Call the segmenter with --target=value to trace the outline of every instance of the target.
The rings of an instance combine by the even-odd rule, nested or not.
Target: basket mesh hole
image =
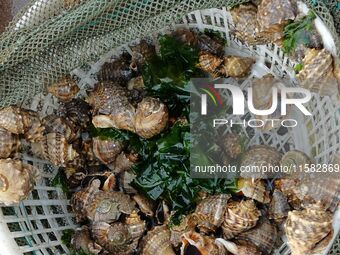
[[[46,248],[46,249],[48,253],[48,254],[52,255],[56,255],[55,254],[52,250],[51,248]]]
[[[61,254],[67,253],[66,252],[61,245],[59,245],[55,247],[59,252]]]
[[[32,194],[32,198],[35,200],[39,200],[39,198],[40,200],[39,195],[37,190],[34,190],[30,193]]]
[[[42,225],[43,225],[44,229],[51,228],[51,227],[47,219],[42,219],[40,220]]]
[[[2,207],[1,209],[4,216],[7,216],[16,215],[15,211],[13,207]]]
[[[62,214],[64,213],[63,210],[62,206],[58,205],[51,205],[50,207],[50,211],[54,214]]]
[[[18,245],[19,246],[24,246],[29,245],[29,244],[26,238],[24,237],[16,237],[18,238],[14,238],[16,242]]]
[[[57,241],[57,238],[53,232],[51,232],[47,233],[48,236],[50,241]]]
[[[45,214],[42,206],[36,206],[35,209],[36,207],[37,214],[44,215]]]
[[[44,243],[45,241],[45,240],[42,235],[43,234],[37,234],[38,237],[41,243]]]
[[[26,212],[28,215],[32,215],[32,208],[30,206],[26,206],[24,207]]]
[[[21,228],[19,223],[18,222],[15,222],[11,223],[7,223],[8,229],[9,227],[10,232],[16,232],[21,231]]]
[[[51,191],[47,191],[48,197],[50,199],[58,199],[58,194],[56,190],[49,190]]]
[[[31,223],[32,226],[36,231],[38,228],[37,224],[35,220],[32,220]]]
[[[67,226],[68,224],[66,220],[64,219],[66,218],[57,218],[55,219],[59,227]]]

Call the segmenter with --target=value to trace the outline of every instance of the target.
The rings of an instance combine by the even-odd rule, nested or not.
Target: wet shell
[[[0,203],[4,203],[5,205],[9,205],[17,203],[25,199],[32,190],[35,182],[38,177],[38,173],[36,169],[32,166],[24,163],[18,160],[6,159],[0,159]]]
[[[47,91],[62,101],[65,102],[71,101],[79,91],[80,90],[75,80],[73,80],[70,76],[66,76],[58,81],[47,88]]]
[[[292,150],[284,154],[281,160],[281,166],[283,166],[287,167],[293,171],[294,169],[299,170],[304,168],[306,164],[309,165],[312,163],[312,160],[304,153],[300,151],[296,150]]]
[[[246,197],[251,198],[262,203],[269,203],[270,201],[269,191],[267,191],[266,187],[263,181],[259,179],[255,180],[249,179],[242,179],[242,178],[238,180],[238,182],[237,186],[239,191]]]
[[[139,240],[143,235],[146,230],[146,225],[145,221],[141,220],[141,218],[136,211],[133,211],[125,220],[125,222],[128,226],[128,228],[132,238],[135,240]]]
[[[10,157],[14,155],[18,152],[20,148],[20,144],[21,144],[18,136],[7,131],[3,130],[0,129],[0,158],[4,158],[5,159]]]
[[[182,235],[190,231],[192,231],[195,229],[197,222],[196,223],[197,219],[196,216],[192,214],[191,214],[184,216],[181,220],[180,224],[171,226],[170,231],[171,231],[171,235],[170,239],[171,243],[174,247],[178,247],[182,242]]]
[[[106,191],[108,192],[102,191],[98,191],[91,197],[88,203],[85,208],[88,219],[94,222],[98,221],[102,221],[110,223],[115,221],[119,218],[122,213],[127,214],[131,214],[135,208],[135,204],[128,195],[120,192]]]
[[[279,166],[282,155],[274,148],[267,145],[255,145],[250,148],[245,154],[241,162],[241,166],[245,169],[251,167],[268,167]],[[242,172],[241,175],[244,178],[274,178],[281,174],[271,173],[264,173],[260,172],[258,173],[252,172],[246,173],[248,172]]]
[[[232,202],[228,203],[228,206],[224,216],[224,221],[222,226],[223,234],[224,239],[230,239],[245,231],[254,227],[259,219],[261,212],[257,209],[255,204],[253,200],[248,200],[246,201],[236,202]]]
[[[131,63],[130,55],[128,54],[122,54],[119,58],[115,59],[111,62],[107,63],[104,64],[101,69],[97,75],[98,80],[101,81],[113,81],[119,83],[117,84],[125,85],[133,76],[133,71],[130,67],[130,61]]]
[[[197,43],[197,35],[193,32],[187,29],[183,28],[180,28],[175,31],[176,32],[171,33],[173,34],[171,35],[179,41],[183,43],[187,44],[191,46],[195,46]]]
[[[213,232],[219,227],[220,227],[224,219],[224,215],[227,208],[227,203],[231,195],[221,194],[220,195],[216,195],[208,197],[204,199],[198,204],[194,213],[198,220],[198,227],[201,232],[206,233]]]
[[[138,192],[131,186],[131,183],[136,176],[135,174],[130,171],[125,171],[120,174],[120,186],[123,190],[125,193],[130,194],[134,194]]]
[[[59,112],[61,112],[65,118],[78,127],[85,128],[89,125],[90,121],[90,115],[91,109],[90,105],[85,102],[84,100],[78,99],[72,99],[71,101],[64,104],[59,108]]]
[[[32,144],[32,152],[36,155],[45,159],[49,161],[54,165],[60,167],[66,167],[71,165],[76,160],[79,155],[72,147],[72,145],[68,144],[67,139],[59,133],[50,133],[45,135],[42,140],[37,143]]]
[[[144,81],[142,76],[137,76],[139,77],[133,78],[128,82],[128,86],[127,86],[129,90],[138,89],[136,90],[141,90],[145,87],[144,85]]]
[[[114,163],[113,163],[107,166],[115,173],[122,173],[131,169],[131,168],[137,161],[137,156],[134,154],[133,153],[127,154],[123,152],[121,152],[117,157]]]
[[[123,143],[120,141],[111,139],[107,140],[103,140],[99,138],[93,138],[93,152],[94,154],[102,163],[107,164],[112,163],[121,152],[123,149]]]
[[[275,181],[275,187],[282,192],[285,197],[286,197],[289,204],[295,209],[301,209],[302,203],[302,202],[296,194],[297,187],[299,187],[300,183],[298,179],[279,179]]]
[[[223,59],[211,54],[212,53],[202,52],[201,52],[199,56],[199,60],[198,67],[199,68],[215,77],[217,76],[220,70],[220,67],[223,62]]]
[[[93,109],[93,114],[109,114],[117,110],[120,110],[124,108],[130,106],[127,97],[127,90],[120,86],[116,84],[109,82],[101,82],[96,85],[94,89],[90,92],[88,97],[87,97],[86,101]]]
[[[78,133],[74,125],[64,118],[56,115],[48,115],[42,120],[45,128],[45,132],[48,133],[58,133],[65,137],[68,142],[71,142],[75,140],[79,134]]]
[[[259,25],[257,21],[257,9],[254,5],[250,4],[242,4],[237,7],[232,9],[231,13],[235,27],[235,32],[234,30],[235,35],[238,39],[251,45],[266,44],[272,41],[276,41],[276,37],[282,38],[282,34],[278,35],[268,35],[264,33],[259,33]]]
[[[292,255],[312,254],[316,253],[313,250],[319,242],[328,237],[329,234],[332,233],[332,215],[316,206],[305,209],[306,210],[301,211],[295,211],[289,212],[287,220],[285,226],[285,231],[287,235],[288,239],[288,243],[292,251]],[[329,243],[324,243],[324,248]],[[319,250],[322,247],[318,247]]]
[[[208,236],[204,236],[196,232],[191,231],[182,235],[181,255],[189,255],[193,254],[210,255],[226,255],[228,254],[224,246],[219,243],[215,242],[215,238]]]
[[[137,134],[142,137],[148,139],[162,132],[162,130],[166,127],[168,120],[169,116],[168,114],[168,110],[165,104],[163,104],[160,100],[153,98],[149,97],[143,99],[141,103],[139,103],[137,108],[136,115],[136,119],[135,126]]]
[[[314,92],[318,93],[323,96],[327,96],[338,95],[339,91],[337,81],[333,73],[333,59],[331,55],[328,51],[324,49],[320,50],[314,49],[310,49],[307,53],[303,61],[303,67],[297,76],[301,86]]]
[[[173,249],[170,242],[170,230],[166,227],[168,226],[156,226],[153,230],[149,231],[145,237],[144,238],[142,244],[142,248],[141,255],[153,255],[157,254],[168,255],[174,255],[176,254]]]
[[[208,36],[204,34],[200,35],[199,35],[197,39],[197,46],[200,51],[212,54],[216,56],[222,56],[224,53],[224,46],[220,43]]]
[[[252,66],[255,62],[255,60],[251,58],[247,58],[235,56],[231,56],[229,57],[225,57],[224,59],[224,63],[222,66],[220,71],[223,75],[237,78],[241,78],[247,76],[251,70]]]
[[[287,24],[290,20],[294,20],[296,16],[297,10],[296,2],[293,0],[262,0],[261,4],[258,6],[257,19],[260,27],[260,31],[273,32],[281,32],[285,24]]]
[[[269,219],[271,219],[275,220],[279,222],[286,217],[287,217],[289,211],[291,210],[289,205],[287,199],[282,192],[276,189],[275,189],[272,196],[272,200],[269,206]]]
[[[235,242],[231,242],[217,237],[216,242],[222,244],[226,249],[226,250],[235,255],[260,255],[262,254],[255,245],[250,242],[244,241],[245,240],[240,240]]]
[[[249,230],[240,234],[237,238],[243,240],[245,240],[251,242],[258,247],[259,250],[264,254],[271,254],[272,251],[275,245],[278,235],[276,227],[269,222],[269,220],[265,219],[261,219],[257,226],[256,227]]]
[[[143,213],[148,216],[153,217],[154,215],[154,206],[153,202],[146,197],[140,194],[137,194],[132,197],[132,198],[137,204],[142,213]]]
[[[92,240],[91,235],[91,233],[89,227],[85,226],[84,225],[81,229],[77,229],[75,233],[72,238],[71,243],[76,250],[78,251],[83,250],[81,251],[89,253],[93,254],[97,254],[101,252],[102,248]]]
[[[35,142],[41,139],[43,135],[44,129],[38,114],[32,111],[24,109],[14,106],[10,106],[0,110],[0,128],[8,131],[14,134],[23,134],[26,139],[31,142]]]
[[[242,150],[241,139],[239,135],[233,133],[229,133],[223,136],[223,143],[222,145],[224,149],[227,156],[233,159],[235,159],[241,154]]]
[[[133,57],[133,61],[134,61],[139,65],[145,63],[146,60],[150,60],[152,57],[156,55],[156,51],[155,46],[151,44],[144,40],[140,40],[142,41],[138,44],[134,46],[131,46],[132,53]]]
[[[85,209],[91,200],[94,194],[98,192],[99,192],[100,182],[99,180],[93,180],[91,184],[87,187],[73,194],[70,200],[70,204],[72,208],[72,210],[75,214],[76,220],[79,223],[85,220],[87,215],[86,216],[86,211]]]
[[[114,223],[110,224],[103,222],[94,222],[92,229],[92,234],[96,242],[101,246],[107,251],[112,254],[118,254],[125,255],[129,254],[133,251],[130,246],[133,240],[127,225],[119,222]]]

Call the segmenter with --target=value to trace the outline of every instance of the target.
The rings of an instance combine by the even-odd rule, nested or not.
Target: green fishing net
[[[36,0],[28,3],[16,16],[5,32],[0,36],[0,106],[18,103],[42,91],[65,74],[84,64],[95,60],[110,50],[134,39],[144,36],[167,26],[191,11],[207,8],[226,6],[230,7],[248,1],[246,0],[149,0],[130,0],[126,1],[116,0],[55,0],[51,1],[43,0]],[[315,10],[332,32],[337,41],[337,48],[340,49],[339,41],[336,32],[333,19],[328,8],[332,6],[336,9],[336,1],[330,1],[327,5],[322,1],[308,0],[307,4]]]

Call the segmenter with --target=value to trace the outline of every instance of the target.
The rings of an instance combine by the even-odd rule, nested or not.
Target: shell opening
[[[6,192],[8,190],[9,186],[8,180],[7,179],[4,175],[0,174],[0,191],[2,192]]]

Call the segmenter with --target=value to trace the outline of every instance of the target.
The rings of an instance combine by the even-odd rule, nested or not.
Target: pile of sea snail
[[[210,195],[202,193],[196,209],[191,214],[183,216],[179,225],[170,225],[171,209],[163,202],[159,205],[140,194],[129,184],[134,177],[130,169],[138,160],[138,156],[119,140],[104,140],[86,135],[91,122],[96,128],[115,128],[130,131],[146,139],[161,133],[170,122],[167,106],[157,98],[145,97],[143,79],[139,71],[145,62],[156,54],[155,46],[143,40],[132,48],[132,56],[125,53],[103,66],[97,76],[98,82],[85,100],[75,98],[79,90],[77,83],[71,76],[65,76],[47,89],[60,100],[60,109],[54,115],[40,116],[35,112],[15,106],[0,109],[0,201],[7,205],[24,200],[32,189],[38,175],[36,169],[20,160],[21,138],[30,143],[32,153],[65,170],[68,184],[75,191],[70,201],[78,223],[84,225],[75,232],[72,241],[75,250],[81,250],[90,254],[113,254],[117,255],[140,254],[144,255],[197,254],[207,255],[224,254],[247,255],[271,254],[279,243],[279,237],[285,232],[293,255],[314,254],[324,249],[333,236],[332,215],[338,204],[339,190],[339,181],[331,178],[316,181],[306,177],[302,179],[276,179],[273,186],[261,179],[240,178],[237,182],[237,193],[232,196],[228,194]],[[235,25],[234,35],[240,40],[250,45],[272,43],[281,44],[283,39],[283,28],[290,20],[299,19],[295,1],[285,0],[263,0],[260,4],[250,3],[237,6],[231,12]],[[180,28],[171,34],[175,39],[199,49],[199,68],[213,77],[232,77],[240,80],[249,74],[256,59],[237,56],[224,56],[224,47],[219,40],[207,35]],[[338,73],[331,54],[323,48],[321,39],[314,27],[309,35],[312,39],[309,45],[298,45],[298,51],[290,57],[303,60],[303,67],[298,75],[301,85],[323,95],[338,94]],[[247,150],[240,164],[247,165],[304,165],[314,161],[300,151],[290,151],[283,155],[275,148],[265,145],[256,145]],[[254,102],[257,109],[267,109],[271,104],[271,87],[278,82],[272,75],[254,80]],[[225,154],[230,158],[237,158],[241,151],[240,137],[236,134],[228,134],[224,141]],[[326,77],[330,82],[319,82]]]

